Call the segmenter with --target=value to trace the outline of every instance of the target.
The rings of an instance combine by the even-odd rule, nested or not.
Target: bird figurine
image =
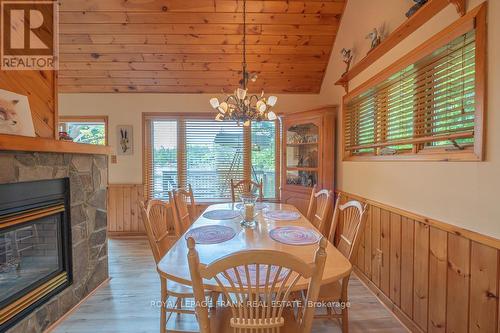
[[[373,28],[373,29],[366,37],[366,39],[370,39],[371,43],[370,47],[370,51],[379,45],[381,41],[381,35],[377,28]]]
[[[352,49],[348,49],[344,48],[341,50],[341,54],[343,62],[346,64],[346,69],[344,73],[344,74],[348,72],[350,68],[351,63],[353,56],[353,54]]]
[[[407,18],[409,18],[419,10],[428,0],[413,0],[415,3],[405,14]]]

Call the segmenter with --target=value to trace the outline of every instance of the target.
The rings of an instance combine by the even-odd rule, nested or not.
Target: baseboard
[[[146,238],[146,234],[142,232],[132,232],[108,231],[108,238],[121,238],[119,239],[128,238]]]
[[[51,332],[59,325],[70,315],[80,307],[86,300],[92,296],[103,286],[108,283],[111,279],[111,277],[109,277],[102,282],[93,290],[82,299],[67,312],[45,330],[44,333],[49,333]]]

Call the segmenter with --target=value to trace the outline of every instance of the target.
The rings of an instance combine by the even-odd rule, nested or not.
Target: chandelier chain
[[[247,83],[247,76],[246,65],[247,67],[246,58],[246,0],[243,0],[243,89],[246,89]]]
[[[246,54],[247,46],[246,44],[247,36],[246,0],[237,0],[243,2],[243,34],[242,63],[242,78],[239,82],[239,87],[235,90],[233,94],[227,95],[221,103],[216,97],[210,99],[210,104],[217,112],[215,120],[219,121],[230,120],[237,121],[238,126],[242,124],[244,126],[250,126],[252,121],[257,121],[268,120],[272,121],[277,119],[277,115],[271,110],[276,103],[278,97],[274,96],[264,97],[263,89],[259,95],[248,93],[247,88],[249,78],[253,83],[257,78],[257,73],[252,73],[251,77],[247,70]]]

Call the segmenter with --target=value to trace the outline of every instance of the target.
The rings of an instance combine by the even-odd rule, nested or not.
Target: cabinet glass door
[[[305,123],[293,125],[287,128],[286,135],[286,183],[289,185],[294,185],[306,187],[313,187],[317,182],[319,158],[319,129],[317,125],[313,123]]]

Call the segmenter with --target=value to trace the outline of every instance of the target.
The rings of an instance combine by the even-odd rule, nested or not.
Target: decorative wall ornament
[[[370,51],[372,50],[380,44],[381,40],[381,31],[376,28],[372,28],[374,29],[366,36],[366,39],[370,39]]]
[[[35,137],[35,133],[28,97],[24,95],[22,95],[6,90],[0,89],[0,134],[8,134]]]
[[[133,126],[131,125],[119,125],[117,128],[117,136],[118,140],[117,153],[119,155],[132,155],[133,153]]]
[[[418,11],[424,4],[428,2],[428,0],[412,0],[416,3],[404,14],[409,18],[410,17]]]
[[[348,49],[344,48],[341,51],[342,59],[343,61],[346,65],[346,69],[344,73],[344,74],[348,72],[350,68],[351,62],[353,58],[353,54],[352,49]]]

